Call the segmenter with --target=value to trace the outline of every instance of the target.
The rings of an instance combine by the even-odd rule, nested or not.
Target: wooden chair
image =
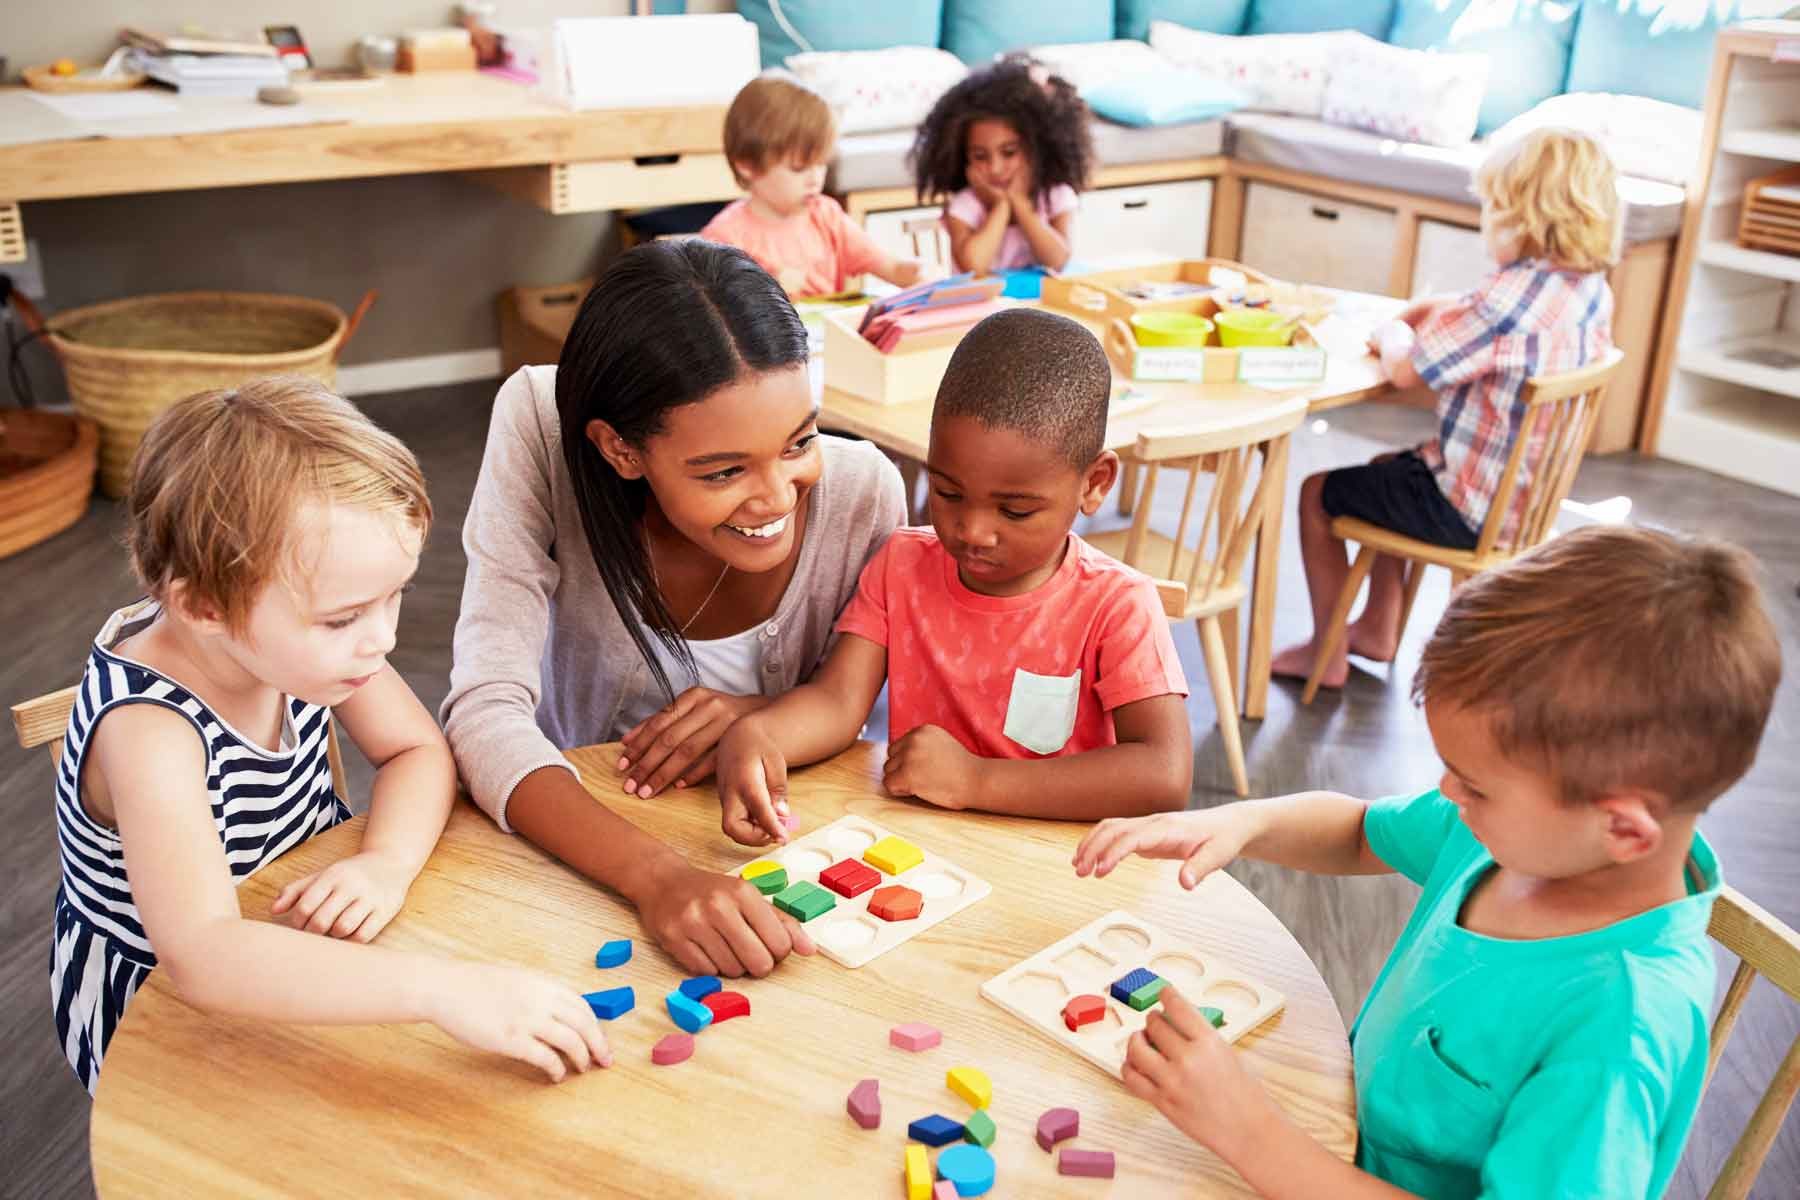
[[[11,711],[19,744],[26,749],[47,744],[53,763],[60,764],[63,737],[78,694],[78,686],[72,686],[13,705]],[[345,774],[335,720],[328,717],[328,758],[333,786],[339,797],[348,800]]]
[[[1357,518],[1337,517],[1330,523],[1333,536],[1360,546],[1325,629],[1301,701],[1309,704],[1318,691],[1324,670],[1346,635],[1350,610],[1379,553],[1392,555],[1408,562],[1399,632],[1403,634],[1427,566],[1436,565],[1450,570],[1453,588],[1478,572],[1500,565],[1546,540],[1586,452],[1608,384],[1625,355],[1615,347],[1601,360],[1570,372],[1529,379],[1523,394],[1524,414],[1475,549],[1459,550],[1417,540]],[[1516,530],[1504,542],[1500,536],[1509,511],[1523,511]],[[1529,449],[1533,461],[1529,479],[1520,487]]]
[[[1256,406],[1248,417],[1212,429],[1141,432],[1129,458],[1141,470],[1131,527],[1084,537],[1097,548],[1153,577],[1168,618],[1196,621],[1218,717],[1218,722],[1237,794],[1247,796],[1248,785],[1237,715],[1236,688],[1239,608],[1249,592],[1244,567],[1270,505],[1282,504],[1291,434],[1308,411],[1303,397]],[[1160,471],[1184,471],[1187,480],[1179,523],[1173,539],[1149,528],[1153,495]],[[1197,506],[1199,480],[1208,473],[1215,477],[1202,510]]]
[[[1741,959],[1712,1026],[1706,1080],[1711,1080],[1756,975],[1764,975],[1794,1001],[1800,1001],[1800,934],[1730,887],[1724,887],[1714,906],[1709,927],[1711,936]],[[1800,1041],[1798,1037],[1783,1058],[1740,1138],[1734,1146],[1708,1194],[1709,1200],[1741,1200],[1748,1196],[1763,1163],[1800,1088]]]

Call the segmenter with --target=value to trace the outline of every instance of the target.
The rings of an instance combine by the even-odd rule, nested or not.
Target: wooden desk
[[[944,812],[879,796],[880,748],[864,743],[793,778],[791,800],[807,829],[856,811],[985,876],[995,889],[987,899],[855,972],[820,957],[790,960],[769,977],[730,985],[751,997],[753,1015],[701,1033],[693,1060],[669,1069],[649,1064],[649,1047],[673,1028],[660,1001],[682,976],[621,903],[463,804],[382,944],[527,964],[583,990],[633,984],[638,1009],[608,1027],[616,1065],[552,1087],[522,1066],[468,1051],[429,1026],[346,1028],[279,1026],[202,1015],[174,997],[162,972],[152,973],[112,1041],[92,1111],[90,1151],[101,1197],[241,1195],[899,1196],[906,1123],[934,1111],[961,1118],[968,1110],[943,1084],[946,1069],[966,1062],[993,1078],[999,1196],[1247,1195],[1238,1177],[1111,1078],[978,996],[979,983],[1106,911],[1121,907],[1237,962],[1286,992],[1287,1009],[1237,1047],[1300,1126],[1348,1159],[1355,1145],[1353,1074],[1343,1023],[1318,973],[1286,929],[1240,885],[1221,873],[1190,895],[1174,883],[1174,865],[1131,860],[1106,881],[1076,880],[1068,862],[1084,826]],[[720,836],[715,798],[708,788],[643,802],[621,796],[610,750],[592,747],[569,755],[605,802],[705,867],[727,870],[753,856]],[[1115,1150],[1120,1173],[1111,1185],[1060,1177],[1033,1137],[1037,1116],[1059,1103],[1081,1110],[1080,1146]],[[360,835],[360,819],[292,852],[239,888],[245,912],[263,913],[280,885],[348,851]],[[869,1075],[881,1079],[882,1128],[861,1131],[843,1110],[849,1088]],[[919,1018],[944,1030],[942,1047],[916,1056],[887,1045],[891,1026]],[[591,966],[595,947],[613,936],[637,939],[634,961],[610,972]]]

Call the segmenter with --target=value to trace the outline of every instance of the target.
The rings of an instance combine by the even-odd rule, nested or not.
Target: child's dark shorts
[[[1328,515],[1355,517],[1409,537],[1454,549],[1471,550],[1478,544],[1478,535],[1442,493],[1430,469],[1416,452],[1408,449],[1384,461],[1330,471],[1325,475],[1320,502]]]

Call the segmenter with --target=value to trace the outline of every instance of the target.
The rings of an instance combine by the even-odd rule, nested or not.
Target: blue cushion
[[[737,10],[758,27],[763,67],[781,66],[787,57],[808,49],[821,52],[878,49],[898,45],[938,46],[945,0],[883,0],[879,3],[845,3],[840,0],[738,0]],[[799,45],[777,18],[772,9],[778,8],[786,21],[809,45]]]
[[[1156,126],[1209,120],[1244,107],[1248,99],[1235,88],[1200,72],[1172,68],[1129,77],[1122,77],[1082,93],[1090,108],[1101,116],[1123,124],[1135,126]]]
[[[1697,108],[1703,106],[1716,31],[1734,15],[1721,19],[1714,4],[1665,5],[1661,0],[1585,0],[1579,17],[1564,90],[1570,92],[1600,92],[1633,94]]]
[[[1350,29],[1384,41],[1393,17],[1394,0],[1253,0],[1248,25],[1244,32],[1251,35],[1277,33],[1304,33]]]
[[[1113,38],[1114,17],[1112,0],[944,0],[942,47],[973,65],[985,64],[1000,54],[1040,45],[1107,41]],[[852,7],[886,14],[887,1],[858,0]]]
[[[1205,32],[1234,35],[1242,33],[1250,0],[1117,0],[1116,19],[1116,37],[1146,40],[1152,20],[1165,20]]]
[[[1488,54],[1492,64],[1476,132],[1484,135],[1561,91],[1576,26],[1576,3],[1522,3],[1510,0],[1399,0],[1389,42],[1405,48]]]

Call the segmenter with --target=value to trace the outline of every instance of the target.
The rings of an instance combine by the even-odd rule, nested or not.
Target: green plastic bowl
[[[1289,345],[1297,326],[1289,323],[1290,318],[1282,314],[1260,309],[1232,309],[1218,313],[1217,320],[1221,345],[1228,347],[1277,347]]]
[[[1194,314],[1171,312],[1151,312],[1134,315],[1130,321],[1139,346],[1197,348],[1205,346],[1214,328],[1212,321]]]

